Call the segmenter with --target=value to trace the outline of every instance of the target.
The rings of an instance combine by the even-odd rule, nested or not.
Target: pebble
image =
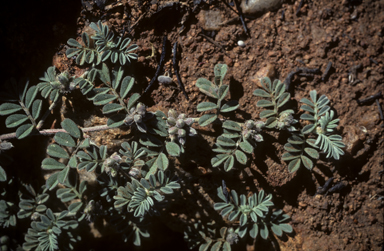
[[[245,47],[246,46],[244,42],[245,41],[240,40],[237,42],[238,46],[243,47]]]
[[[282,0],[242,0],[241,5],[242,10],[244,14],[251,14],[249,15],[256,14],[254,15],[260,14],[277,9],[281,6],[282,2]]]

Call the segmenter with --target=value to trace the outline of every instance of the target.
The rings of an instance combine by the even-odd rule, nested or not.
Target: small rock
[[[259,70],[260,71],[257,71],[255,75],[250,77],[250,80],[256,83],[258,85],[256,86],[262,87],[261,84],[260,80],[264,78],[264,77],[268,77],[269,78],[273,81],[273,79],[275,76],[275,68],[271,63],[267,63],[267,65]]]
[[[281,5],[282,4],[282,0],[243,0],[241,4],[241,7],[244,14],[251,14],[249,15],[256,14],[262,14],[266,12],[278,9]]]
[[[220,29],[220,25],[223,21],[222,22],[222,17],[220,11],[216,10],[211,10],[205,11],[207,10],[203,10],[198,14],[198,18],[199,22],[204,30],[209,31],[218,30]]]
[[[240,40],[237,42],[238,46],[243,47],[245,47],[246,46],[244,42],[245,41]]]

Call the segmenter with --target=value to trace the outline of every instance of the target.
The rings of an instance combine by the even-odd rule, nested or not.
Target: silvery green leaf
[[[317,102],[318,108],[322,108],[329,103],[329,99],[324,95],[322,95]]]
[[[7,176],[5,171],[2,167],[1,165],[0,167],[0,182],[3,182],[7,180]]]
[[[265,123],[265,127],[270,128],[275,128],[277,126],[277,122],[278,122],[276,117],[269,117]]]
[[[242,151],[238,150],[236,150],[235,153],[236,158],[238,162],[244,165],[247,163],[247,157]]]
[[[294,159],[300,158],[301,154],[302,153],[286,152],[282,155],[282,160],[285,161],[291,160]]]
[[[127,108],[128,110],[132,108],[136,103],[139,99],[141,97],[140,94],[136,93],[133,93],[129,99],[128,101]]]
[[[312,103],[309,99],[305,98],[303,98],[299,101],[306,104],[310,106],[310,107],[314,107],[315,106],[313,102]]]
[[[304,128],[300,131],[304,134],[308,134],[314,131],[316,127],[316,125],[314,124],[311,124],[304,126]]]
[[[29,88],[26,94],[25,99],[25,106],[29,109],[37,94],[38,90],[37,86],[33,86]]]
[[[67,58],[70,58],[78,54],[81,50],[82,49],[73,48],[69,48],[66,50],[66,54]]]
[[[331,109],[330,108],[329,106],[323,106],[318,113],[318,116],[320,116],[324,114]]]
[[[257,107],[271,107],[271,106],[273,107],[274,105],[271,101],[267,100],[259,100],[257,103]]]
[[[279,224],[280,229],[284,232],[287,233],[292,233],[293,231],[293,229],[291,225],[286,223],[282,223],[284,224]]]
[[[223,79],[225,76],[227,72],[228,66],[225,64],[216,64],[214,68],[214,74],[215,76],[219,76]]]
[[[180,155],[180,149],[179,145],[173,142],[166,142],[166,147],[168,154],[170,154],[172,156],[179,157]]]
[[[214,84],[208,80],[204,78],[200,78],[196,81],[196,85],[199,89],[202,92],[208,96],[214,98],[218,99],[218,96],[215,88],[217,87]]]
[[[305,113],[301,115],[300,118],[301,119],[306,120],[315,121],[315,120],[314,116],[313,116],[309,114]]]
[[[85,51],[81,51],[77,57],[76,59],[76,63],[79,65],[83,65],[85,63],[86,55],[86,51],[84,50]]]
[[[76,144],[72,137],[68,134],[63,132],[57,132],[54,137],[54,140],[59,144],[63,146],[72,147],[76,147]]]
[[[315,113],[314,109],[311,107],[307,105],[303,105],[299,108],[305,111],[307,111],[313,114]]]
[[[257,237],[258,233],[258,225],[255,223],[254,223],[249,231],[251,238],[255,239]]]
[[[65,168],[58,173],[58,177],[57,178],[59,183],[63,184],[66,180],[68,176],[70,169],[69,165],[68,167],[67,165]]]
[[[284,149],[290,152],[300,152],[302,151],[301,146],[293,145],[291,143],[287,143],[284,145]]]
[[[291,160],[288,166],[288,169],[290,173],[294,173],[293,172],[297,171],[301,164],[301,158],[295,158],[297,159],[293,159],[292,162]]]
[[[215,104],[211,102],[202,102],[197,105],[197,111],[200,112],[206,111],[214,109],[217,109],[218,108],[217,104]]]
[[[108,127],[115,128],[123,125],[124,124],[124,120],[126,116],[126,115],[122,113],[112,115],[110,118],[109,117],[107,123]]]
[[[57,178],[59,174],[59,172],[53,174],[47,179],[46,184],[46,186],[50,191],[54,189],[58,184],[58,182]]]
[[[270,78],[266,77],[265,77],[261,79],[260,82],[263,88],[271,93],[272,93],[271,82]]]
[[[77,160],[76,156],[72,156],[69,161],[68,164],[70,167],[75,168],[76,168],[78,163]]]
[[[141,133],[139,142],[142,144],[146,146],[153,147],[161,147],[163,144],[163,142],[154,136],[150,134],[142,134]]]
[[[69,212],[74,213],[78,212],[83,205],[83,202],[79,201],[80,202],[75,202],[70,205],[69,206],[68,208]]]
[[[104,62],[109,58],[112,52],[111,50],[106,50],[106,52],[105,50],[101,56],[101,61]]]
[[[301,160],[304,165],[307,169],[312,170],[313,166],[313,162],[307,157],[303,155],[301,155]]]
[[[98,96],[97,94],[93,100],[93,103],[96,105],[104,105],[116,99],[117,97],[115,95],[109,94],[98,94]]]
[[[221,248],[222,243],[223,242],[219,241],[217,242],[211,247],[210,251],[219,251]]]
[[[124,49],[125,48],[130,44],[131,40],[130,38],[125,38],[120,45],[120,49]]]
[[[234,205],[228,204],[227,203],[228,207],[226,207],[222,210],[220,214],[224,217],[225,216],[231,212],[232,212],[233,208],[234,210]]]
[[[69,155],[63,148],[56,144],[52,144],[48,146],[47,150],[47,154],[53,157],[69,159]]]
[[[211,159],[211,161],[212,167],[216,167],[220,165],[226,160],[229,158],[229,155],[225,154],[219,154],[217,155]]]
[[[229,138],[225,137],[221,135],[217,138],[217,142],[216,143],[222,146],[229,147],[234,147],[236,146],[236,142],[233,140]]]
[[[283,232],[281,228],[279,227],[280,226],[273,223],[271,223],[271,229],[274,233],[275,234],[280,237],[281,237]]]
[[[77,198],[76,194],[72,193],[64,193],[60,198],[63,203],[65,203],[73,200]],[[59,183],[60,181],[60,173],[59,175]],[[63,178],[65,181],[64,177]]]
[[[229,86],[227,85],[224,85],[220,86],[218,90],[218,94],[219,100],[223,100],[227,94],[229,90]]]
[[[236,110],[239,106],[239,104],[237,100],[230,100],[227,102],[221,107],[220,112],[224,113],[229,112]]]
[[[90,46],[90,42],[88,34],[85,32],[83,32],[81,36],[83,42],[85,46],[89,48]]]
[[[46,170],[61,170],[65,168],[65,165],[52,158],[45,158],[42,162],[42,168]]]
[[[95,56],[95,52],[91,50],[87,52],[85,59],[86,62],[90,64],[93,62]]]
[[[87,138],[83,140],[79,146],[79,148],[85,148],[90,146],[90,138]]]
[[[311,157],[315,159],[318,159],[319,158],[319,154],[318,151],[312,148],[307,147],[303,149],[305,150],[304,151]]]
[[[8,115],[16,112],[23,109],[22,108],[20,105],[12,103],[4,103],[0,105],[0,115]]]
[[[28,116],[24,114],[12,114],[6,118],[5,124],[7,128],[13,128],[18,126],[28,120]]]
[[[215,114],[206,114],[201,117],[200,118],[198,122],[200,126],[206,126],[210,124],[217,119],[217,115]]]
[[[273,110],[262,110],[264,111],[260,112],[259,116],[261,117],[259,118],[265,118],[275,115],[277,115],[275,111]]]
[[[42,100],[38,99],[34,101],[32,107],[32,116],[34,120],[35,118],[35,120],[39,117],[42,107]]]
[[[270,94],[264,90],[262,89],[257,89],[253,92],[253,96],[254,95],[261,97],[265,97],[270,98],[271,96],[271,94]]]
[[[115,51],[111,53],[111,59],[112,63],[116,63],[118,59],[119,54],[117,54],[119,53]]]
[[[268,238],[269,232],[267,227],[265,223],[263,222],[264,223],[260,224],[260,236],[264,239],[266,240]]]
[[[31,134],[34,128],[34,125],[30,124],[23,124],[25,125],[21,125],[16,131],[16,137],[19,139],[21,139],[26,137]]]
[[[245,152],[249,154],[253,154],[252,153],[254,149],[254,147],[247,141],[243,141],[245,142],[241,142],[239,145],[240,148]]]
[[[286,93],[283,93],[280,97],[277,102],[277,107],[281,107],[288,102],[290,98],[290,94],[288,92],[284,92]]]
[[[161,170],[166,170],[168,167],[169,161],[167,157],[164,153],[160,153],[158,157],[156,163],[157,161],[157,167]]]
[[[125,56],[123,52],[120,52],[119,55],[119,62],[121,65],[125,65],[127,62],[128,61],[126,56]]]
[[[72,38],[70,38],[67,42],[68,45],[80,48],[84,47],[78,42],[74,39]]]
[[[62,123],[61,121],[61,127],[66,131],[73,137],[76,138],[80,138],[81,136],[81,131],[75,123],[70,119],[66,118]]]
[[[312,100],[316,105],[317,101],[317,91],[316,90],[312,90],[311,92],[310,90],[310,96]]]
[[[134,82],[135,79],[133,77],[127,76],[123,79],[122,84],[120,90],[120,96],[121,98],[125,98],[129,91],[132,89]]]
[[[234,164],[234,159],[235,159],[233,155],[230,155],[224,163],[224,170],[228,172],[229,171],[233,168]]]
[[[109,103],[111,104],[106,104],[103,108],[102,110],[103,114],[109,114],[123,109],[125,107],[123,107],[119,104],[113,103]]]
[[[225,122],[224,120],[223,127],[224,128],[231,130],[240,132],[241,130],[241,126],[237,123],[233,121],[229,120],[226,120]]]

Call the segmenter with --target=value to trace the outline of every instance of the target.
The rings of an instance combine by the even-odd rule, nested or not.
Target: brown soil
[[[246,193],[262,189],[273,195],[275,205],[291,216],[294,234],[281,239],[264,242],[258,239],[255,250],[262,244],[261,250],[382,250],[384,221],[383,216],[384,196],[383,165],[383,126],[375,100],[359,106],[357,100],[383,91],[384,69],[383,45],[384,39],[384,1],[357,0],[331,1],[306,1],[298,11],[299,1],[285,1],[277,11],[267,13],[252,19],[246,19],[249,35],[245,34],[240,21],[236,20],[221,27],[212,39],[213,43],[199,33],[203,32],[199,12],[203,10],[218,10],[224,22],[238,16],[218,0],[211,5],[201,4],[193,11],[193,0],[185,1],[190,7],[183,6],[178,10],[159,9],[170,1],[132,1],[122,0],[122,4],[105,12],[95,6],[89,10],[77,11],[77,37],[81,34],[91,22],[97,22],[105,13],[109,14],[103,19],[117,34],[125,27],[133,27],[129,34],[125,32],[139,47],[139,60],[128,73],[135,76],[138,91],[142,93],[154,74],[160,58],[163,36],[167,36],[171,44],[179,42],[181,53],[179,64],[181,77],[189,98],[188,102],[176,84],[162,85],[155,84],[150,93],[142,101],[153,109],[167,110],[173,108],[192,117],[201,116],[196,110],[197,104],[208,99],[195,86],[196,80],[201,77],[212,79],[214,64],[227,63],[229,68],[225,81],[230,84],[230,98],[239,100],[240,106],[236,115],[230,118],[240,121],[258,118],[261,108],[256,107],[257,98],[252,93],[258,87],[254,77],[258,71],[267,69],[272,77],[283,81],[289,73],[298,67],[317,68],[324,72],[328,63],[333,62],[328,76],[323,81],[321,74],[294,78],[290,90],[294,109],[298,109],[300,98],[309,97],[309,91],[316,89],[318,93],[327,95],[340,120],[339,130],[347,146],[345,155],[338,161],[317,161],[312,172],[302,169],[293,174],[288,173],[287,164],[281,158],[288,134],[275,132],[264,133],[264,143],[256,151],[246,167],[238,166],[229,173],[217,168],[211,168],[210,161],[213,155],[210,149],[220,131],[220,127],[197,128],[201,136],[188,142],[188,154],[179,159],[174,159],[174,163],[186,185],[181,194],[164,214],[161,222],[175,232],[182,233],[185,225],[198,219],[205,221],[211,219],[222,222],[220,217],[213,209],[213,201],[217,201],[216,189],[224,178],[228,187],[240,193]],[[53,19],[51,24],[61,27],[55,40],[62,44],[46,45],[51,50],[57,45],[53,63],[60,71],[80,72],[72,60],[65,57],[65,43],[68,38],[75,37],[73,19],[66,24]],[[315,195],[317,187],[322,186],[329,177],[335,177],[334,183],[341,181],[348,185],[341,192],[326,195]],[[83,124],[94,124],[101,113],[76,107],[74,121]],[[119,145],[121,136],[116,131],[104,132],[98,143]],[[171,51],[169,47],[164,70],[173,73]],[[35,78],[42,76],[47,66],[40,66],[34,73]],[[47,39],[43,36],[35,37],[24,35],[34,43]],[[35,44],[36,54],[48,53]],[[237,46],[238,40],[244,40],[245,47]],[[26,44],[20,44],[15,50],[25,49]],[[155,238],[169,244],[169,238]],[[155,48],[155,56],[148,58],[152,52],[151,45]],[[83,103],[72,98],[73,106]],[[29,68],[22,62],[18,62],[24,70]],[[247,250],[253,250],[252,243],[248,243]],[[28,59],[28,63],[33,64],[34,60]]]

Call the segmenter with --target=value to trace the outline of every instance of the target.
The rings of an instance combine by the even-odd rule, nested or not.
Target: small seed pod
[[[179,142],[182,146],[183,145],[186,143],[186,138],[184,137],[179,137]]]
[[[171,126],[175,126],[176,124],[176,119],[174,117],[170,117],[167,119],[167,123]]]
[[[173,109],[170,109],[168,112],[168,117],[171,118],[171,117],[175,119],[178,117],[178,113]]]
[[[134,121],[137,123],[141,123],[142,121],[142,115],[137,114],[135,115],[134,116]]]
[[[263,141],[263,137],[259,134],[256,134],[252,137],[254,138],[256,142],[262,142]]]
[[[186,114],[183,113],[179,115],[178,118],[181,119],[185,120],[187,118]]]
[[[184,121],[187,126],[191,126],[194,122],[194,119],[190,118],[186,118],[188,119],[184,119]]]
[[[197,131],[193,128],[189,128],[189,136],[193,136],[197,135]]]
[[[176,127],[172,127],[168,129],[169,134],[176,134],[178,132],[178,128]]]
[[[249,120],[245,122],[245,127],[248,129],[252,129],[255,125],[254,121],[250,120]]]
[[[177,134],[178,134],[179,137],[186,137],[186,131],[183,129],[179,129]]]
[[[182,119],[178,119],[176,122],[176,127],[181,128],[183,128],[185,124],[184,120]]]

